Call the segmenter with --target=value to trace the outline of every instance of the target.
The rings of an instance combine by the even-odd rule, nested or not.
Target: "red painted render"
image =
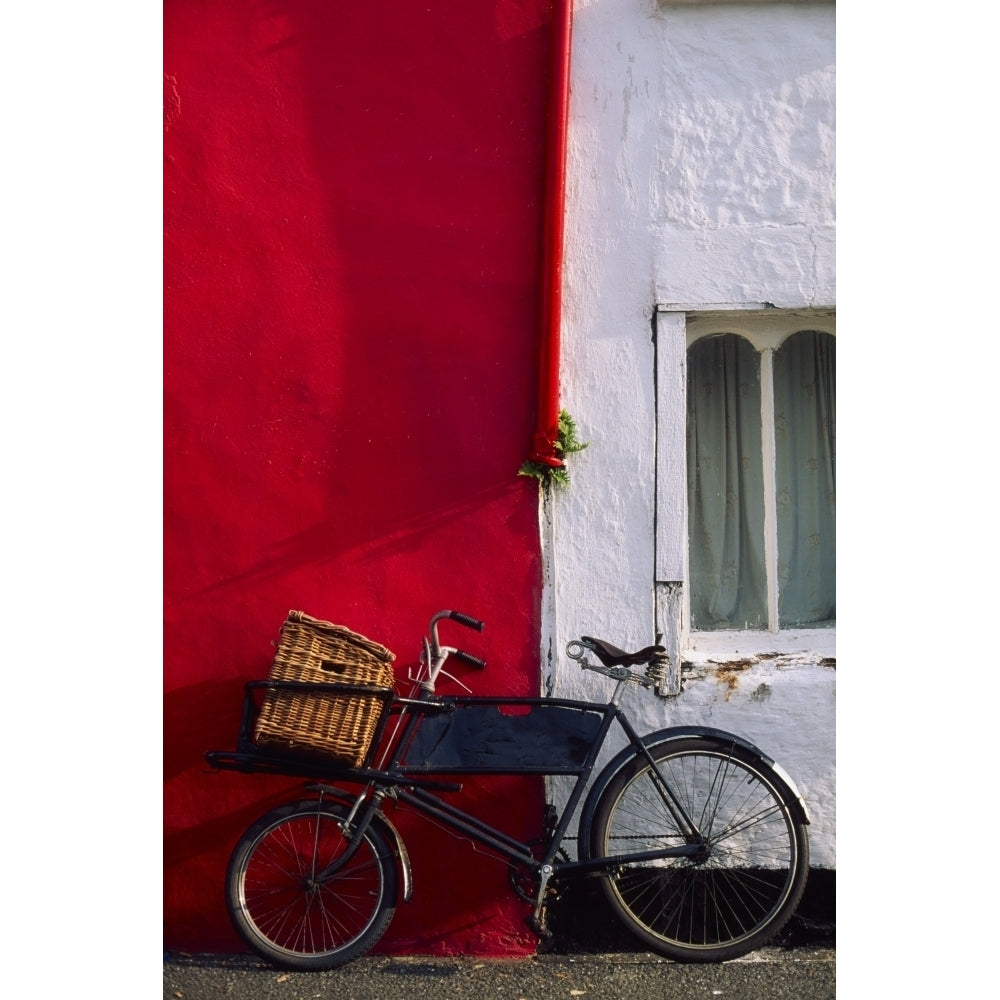
[[[168,0],[164,7],[165,134],[164,579],[164,944],[169,950],[242,950],[221,902],[225,864],[237,835],[263,810],[296,790],[296,780],[207,773],[202,751],[234,745],[243,682],[266,676],[279,626],[290,608],[342,623],[394,649],[398,677],[414,663],[429,614],[450,607],[487,620],[482,637],[452,625],[451,639],[489,662],[488,670],[464,679],[479,693],[537,694],[540,578],[536,483],[515,475],[530,446],[535,413],[550,12],[546,0],[339,2],[328,0]],[[536,941],[522,923],[528,911],[508,890],[505,867],[430,826],[396,814],[415,866],[414,902],[401,907],[379,950],[431,953],[509,954],[534,950]],[[538,782],[504,778],[468,781],[464,796],[513,834],[539,829],[543,798]]]

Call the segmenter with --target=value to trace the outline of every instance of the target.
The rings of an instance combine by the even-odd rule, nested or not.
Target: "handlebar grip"
[[[484,622],[480,621],[456,611],[450,611],[448,617],[453,620],[465,626],[480,632],[484,629]]]
[[[477,669],[485,669],[486,662],[461,650],[456,650],[450,655]]]

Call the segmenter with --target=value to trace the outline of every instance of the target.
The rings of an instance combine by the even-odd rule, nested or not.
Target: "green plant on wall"
[[[554,448],[556,457],[562,460],[568,454],[581,451],[588,446],[588,442],[580,442],[577,438],[575,421],[566,410],[560,410],[558,421],[558,433]],[[529,459],[519,468],[518,475],[533,477],[545,484],[551,482],[561,486],[568,486],[569,476],[565,466],[553,467]]]

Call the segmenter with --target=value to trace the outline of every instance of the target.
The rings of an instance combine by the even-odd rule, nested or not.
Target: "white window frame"
[[[740,308],[692,310],[658,309],[656,318],[657,456],[655,554],[656,632],[667,647],[672,667],[660,693],[675,694],[680,690],[680,664],[696,670],[738,658],[748,660],[768,654],[803,662],[820,662],[835,658],[836,628],[812,629],[780,629],[777,619],[777,581],[773,569],[777,546],[777,525],[773,478],[765,476],[765,548],[769,565],[768,580],[769,627],[762,630],[695,631],[690,628],[686,438],[686,370],[688,346],[703,337],[726,333],[742,335],[760,352],[764,459],[774,466],[773,353],[790,335],[801,330],[815,330],[837,335],[834,310],[777,310],[748,307]]]

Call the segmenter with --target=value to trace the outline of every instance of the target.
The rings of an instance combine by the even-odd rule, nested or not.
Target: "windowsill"
[[[836,660],[836,628],[818,629],[789,630],[776,633],[741,630],[728,630],[689,633],[682,644],[681,657],[683,662],[699,667],[741,659],[777,658],[804,663],[824,663]]]

